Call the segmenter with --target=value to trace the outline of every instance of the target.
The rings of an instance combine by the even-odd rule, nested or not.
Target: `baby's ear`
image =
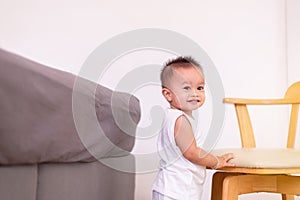
[[[168,102],[172,101],[172,96],[170,90],[166,88],[162,88],[162,94],[166,99]]]

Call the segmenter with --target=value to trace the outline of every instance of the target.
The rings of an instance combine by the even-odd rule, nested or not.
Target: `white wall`
[[[291,84],[296,81],[300,81],[300,11],[299,13],[300,7],[300,1],[294,0],[288,0],[287,3],[287,37],[288,65],[288,80],[289,84]],[[299,134],[296,140],[296,143],[299,148],[300,142],[300,137]],[[298,120],[298,132],[300,129],[300,123]]]
[[[140,28],[149,27],[168,29],[183,34],[197,42],[208,54],[215,64],[223,82],[226,96],[245,97],[281,97],[289,83],[300,78],[299,63],[299,16],[294,5],[300,6],[298,0],[288,0],[288,23],[286,24],[286,4],[285,0],[226,0],[196,0],[182,1],[178,0],[152,1],[128,0],[130,1],[64,0],[41,1],[37,0],[20,1],[16,0],[1,0],[0,15],[0,47],[20,54],[53,67],[72,72],[76,74],[89,54],[103,42],[122,32]],[[282,143],[281,133],[285,127],[287,113],[285,109],[279,108],[274,112],[268,112],[264,114],[255,108],[251,112],[257,116],[254,128],[262,142],[258,142],[259,146],[271,147]],[[216,147],[234,147],[240,145],[235,115],[232,106],[227,106],[226,119],[221,137]],[[155,173],[137,174],[136,195],[136,200],[149,200],[151,196],[150,189]],[[115,64],[116,70],[118,66],[128,71],[132,69],[132,65],[147,63],[153,59],[155,63],[163,61],[167,56],[157,52],[152,55],[145,55],[125,60],[127,65]],[[144,101],[153,98],[153,91],[148,92],[146,88],[138,94],[142,101],[144,121],[149,115],[147,105]],[[99,81],[111,87],[117,83],[120,77],[114,76]],[[205,199],[209,199],[209,183],[205,188]],[[256,199],[255,195],[241,196],[241,199]],[[266,195],[265,199],[273,199],[280,198],[276,195]],[[148,141],[147,150],[155,145],[152,141]],[[287,46],[289,55],[287,60],[287,50]],[[163,99],[158,99],[162,104]],[[271,134],[262,135],[266,132]],[[286,31],[287,24],[289,29]]]
[[[300,36],[299,38],[300,32],[300,1],[294,0],[287,0],[287,35],[288,67],[288,78],[289,84],[300,80]]]

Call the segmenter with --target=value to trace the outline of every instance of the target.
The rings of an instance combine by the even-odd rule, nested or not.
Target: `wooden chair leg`
[[[282,200],[294,200],[294,195],[300,195],[300,176],[279,175],[278,175],[277,178],[277,191],[278,193],[282,193]]]
[[[212,200],[222,200],[223,187],[223,183],[225,178],[231,176],[241,175],[240,173],[236,173],[222,172],[217,172],[213,175],[212,182],[211,199]]]
[[[276,175],[253,175],[247,174],[245,175],[233,176],[229,176],[225,177],[223,183],[222,200],[237,200],[239,194],[245,194],[257,192],[261,192],[282,193],[282,200],[294,200],[294,196],[290,194],[300,195],[300,176]]]
[[[227,173],[217,172],[213,175],[212,181],[211,198],[211,200],[222,200],[222,195],[223,181],[224,179],[227,175]]]
[[[238,195],[243,194],[245,194],[257,192],[276,192],[277,182],[276,176],[270,176],[252,175],[246,174],[248,175],[233,176],[229,176],[224,179],[223,184],[223,189],[222,200],[238,200]]]
[[[282,194],[282,200],[294,200],[294,195],[292,195]]]
[[[238,200],[239,190],[239,181],[238,176],[229,176],[225,178],[223,182],[222,200]]]

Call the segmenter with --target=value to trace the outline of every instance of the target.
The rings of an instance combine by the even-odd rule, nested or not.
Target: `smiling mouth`
[[[200,102],[200,100],[194,99],[192,100],[188,100],[189,103],[196,104]]]

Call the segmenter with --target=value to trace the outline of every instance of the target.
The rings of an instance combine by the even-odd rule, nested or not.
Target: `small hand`
[[[216,157],[218,161],[217,165],[216,165],[215,169],[218,169],[224,167],[231,166],[235,166],[234,164],[227,162],[230,160],[234,158],[234,154],[230,153],[228,153],[221,156],[218,156]]]

